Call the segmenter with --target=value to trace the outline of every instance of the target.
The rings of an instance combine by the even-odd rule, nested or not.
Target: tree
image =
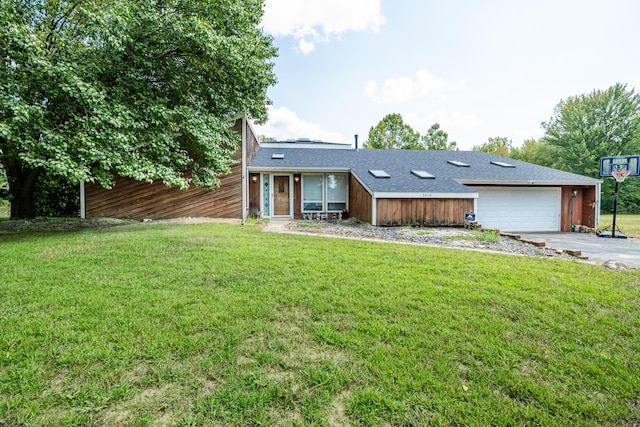
[[[513,147],[512,141],[505,137],[490,137],[486,142],[478,146],[471,147],[473,151],[481,151],[498,155],[505,157],[509,157]]]
[[[419,149],[420,145],[420,137],[419,133],[413,130],[409,125],[404,123],[401,114],[393,113],[385,116],[375,127],[371,127],[368,136],[368,141],[364,144],[365,148],[390,149]]]
[[[160,179],[166,184],[184,188],[192,184],[212,188],[219,184],[218,176],[228,172],[238,140],[231,130],[233,119],[243,111],[260,123],[266,118],[267,88],[276,83],[271,60],[276,54],[271,38],[263,34],[260,27],[262,0],[201,1],[197,0],[0,0],[0,160],[7,174],[12,218],[27,218],[35,216],[33,197],[38,178],[44,171],[73,183],[80,181],[97,182],[110,189],[115,175],[148,181]]]
[[[626,85],[617,84],[604,91],[596,90],[589,94],[576,96],[563,100],[555,107],[554,114],[549,121],[541,124],[545,131],[544,140],[549,144],[558,148],[558,155],[554,163],[554,167],[585,175],[598,176],[600,157],[633,154],[640,148],[640,96],[626,89]]]
[[[561,101],[555,108],[554,113],[548,122],[541,123],[545,130],[544,141],[555,149],[552,166],[564,170],[597,178],[599,177],[599,158],[608,156],[640,154],[640,96],[619,83],[605,90],[595,90],[591,93],[572,97]],[[640,191],[637,180],[632,179],[625,183],[626,190],[620,194],[620,204],[629,208],[633,206],[640,207]],[[613,180],[605,179],[602,193],[607,194],[612,192]],[[603,209],[609,209],[610,200],[603,198]]]
[[[435,122],[429,129],[426,134],[421,136],[421,142],[423,149],[430,150],[457,150],[457,143],[454,141],[448,142],[448,134],[441,129],[439,124]]]
[[[260,142],[278,142],[278,141],[275,137],[260,135],[259,134],[258,138]]]
[[[511,148],[509,157],[518,160],[544,166],[551,166],[555,157],[554,151],[555,153],[556,148],[551,146],[543,140],[530,139],[526,139],[523,143],[521,147],[513,147]]]

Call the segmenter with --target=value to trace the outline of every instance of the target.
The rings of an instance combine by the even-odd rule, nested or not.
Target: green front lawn
[[[125,426],[166,425],[599,425],[636,425],[640,421],[640,272],[615,272],[575,262],[393,244],[261,232],[257,227],[220,224],[137,226],[79,232],[0,235],[0,426],[94,425]]]
[[[616,214],[616,229],[621,231],[631,236],[640,236],[640,214]],[[610,229],[613,223],[613,214],[601,214],[600,227],[601,229],[607,227]]]

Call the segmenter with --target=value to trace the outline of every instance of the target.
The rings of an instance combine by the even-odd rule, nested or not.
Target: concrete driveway
[[[633,268],[640,268],[640,238],[629,238],[625,239],[597,237],[595,234],[578,233],[564,233],[560,232],[552,233],[524,232],[526,233],[519,233],[523,239],[538,240],[544,241],[547,247],[555,249],[569,249],[582,251],[582,255],[587,256],[589,261],[595,262],[599,264],[609,260],[615,260]]]

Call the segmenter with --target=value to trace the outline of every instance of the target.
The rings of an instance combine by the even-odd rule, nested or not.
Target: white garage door
[[[561,201],[561,188],[528,188],[506,187],[478,187],[479,197],[477,201],[477,222],[486,228],[496,228],[502,231],[560,231]]]

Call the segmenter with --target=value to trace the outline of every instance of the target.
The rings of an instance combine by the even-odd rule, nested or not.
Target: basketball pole
[[[616,181],[614,193],[614,206],[613,213],[612,238],[615,238],[616,226],[617,205],[618,197],[618,189],[619,183],[617,179],[616,180]]]

